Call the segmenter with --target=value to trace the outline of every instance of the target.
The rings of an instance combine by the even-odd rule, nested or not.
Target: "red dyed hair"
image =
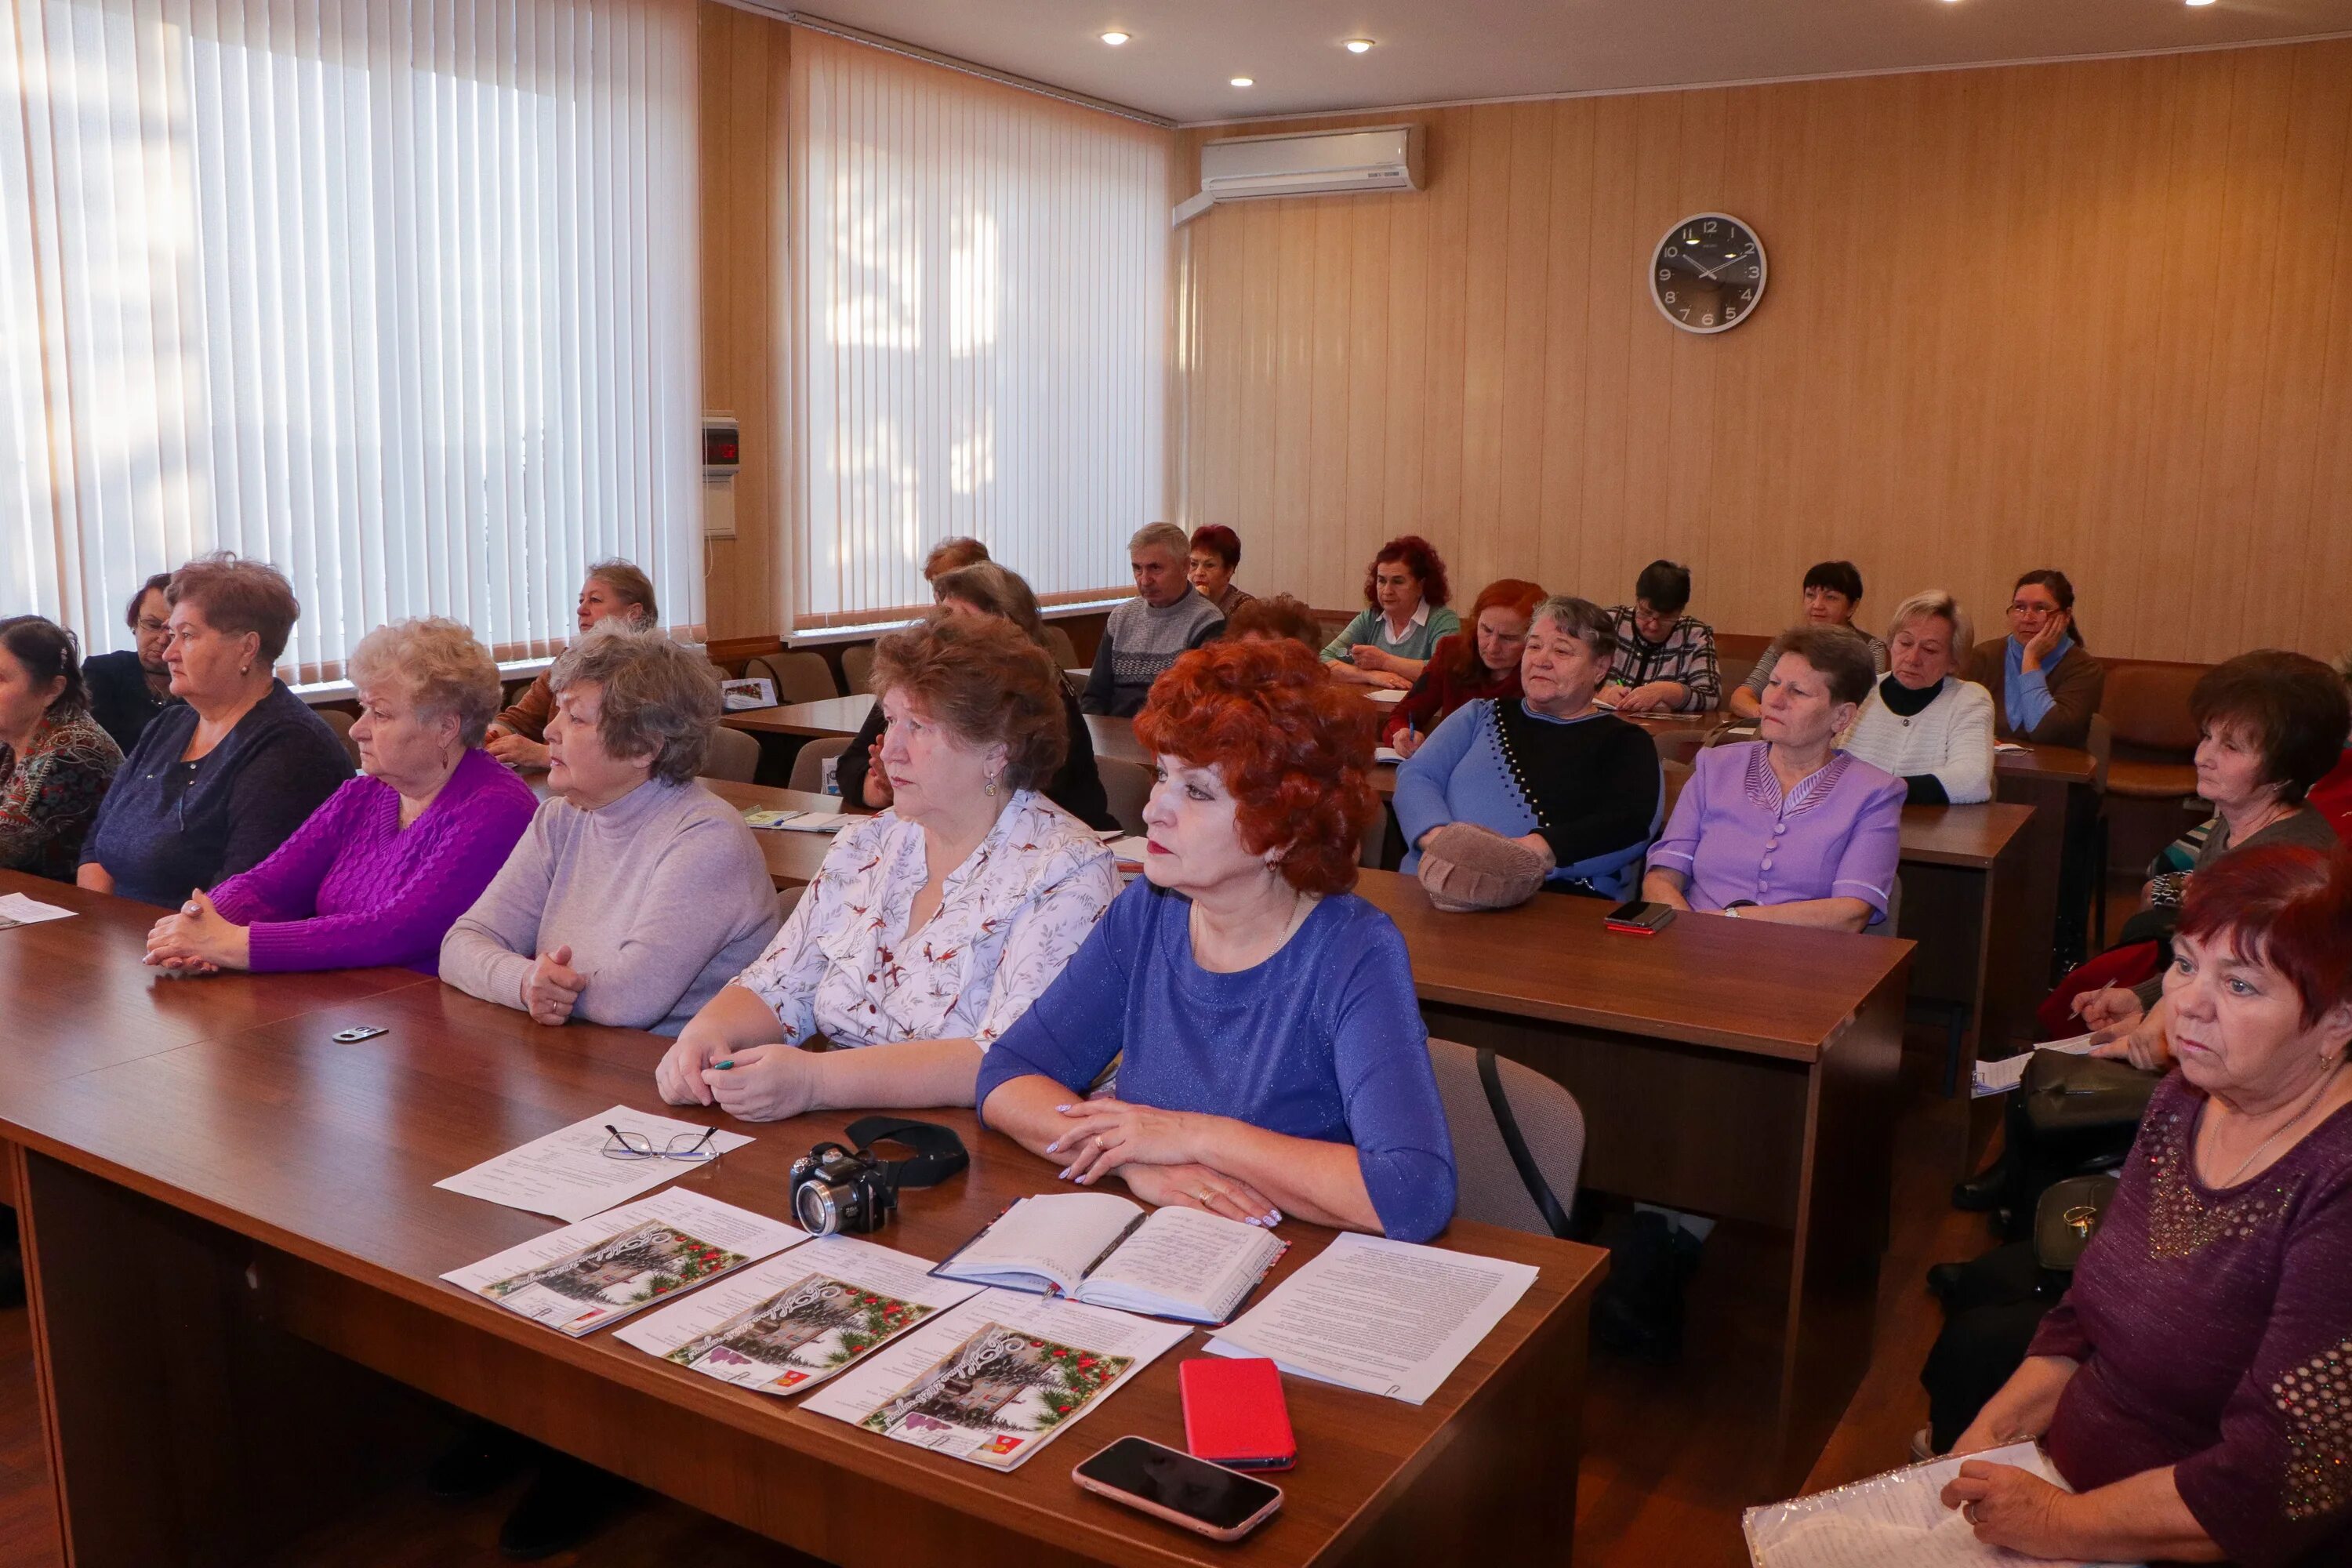
[[[1206,524],[1195,530],[1189,542],[1190,549],[1216,554],[1228,571],[1237,568],[1241,556],[1241,544],[1238,535],[1232,528],[1220,524]]]
[[[1300,891],[1327,895],[1348,890],[1357,879],[1359,842],[1380,811],[1372,783],[1375,721],[1371,707],[1357,694],[1325,679],[1318,658],[1296,640],[1219,641],[1183,655],[1157,682],[1133,726],[1138,739],[1155,753],[1174,757],[1192,767],[1214,767],[1236,800],[1236,820],[1243,845],[1253,855],[1287,845],[1278,869]]]
[[[1377,574],[1380,564],[1393,561],[1402,563],[1421,583],[1423,600],[1433,608],[1444,606],[1451,595],[1444,563],[1428,541],[1417,535],[1397,536],[1382,546],[1367,570],[1363,592],[1368,605],[1377,605]]]
[[[2293,984],[2300,996],[2305,1027],[2314,1026],[2330,1009],[2352,1000],[2352,853],[2341,848],[2328,856],[2308,847],[2265,846],[2231,852],[2189,879],[2176,934],[2204,941],[2220,935],[2241,960],[2268,965]]]
[[[1544,588],[1528,581],[1506,578],[1491,583],[1478,595],[1468,615],[1462,617],[1462,629],[1441,639],[1433,650],[1432,658],[1456,684],[1484,683],[1492,678],[1486,669],[1477,649],[1476,630],[1479,616],[1489,608],[1503,607],[1525,618],[1547,596]]]

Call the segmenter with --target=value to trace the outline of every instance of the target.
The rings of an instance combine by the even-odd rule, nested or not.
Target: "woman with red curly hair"
[[[1381,741],[1408,759],[1443,720],[1475,700],[1510,702],[1520,696],[1520,661],[1535,607],[1546,599],[1545,590],[1531,582],[1506,578],[1491,584],[1475,600],[1468,626],[1438,642],[1423,673],[1383,724]]]
[[[1444,1230],[1453,1212],[1456,1173],[1403,940],[1388,918],[1352,894],[1359,839],[1375,819],[1370,714],[1319,675],[1314,655],[1290,642],[1218,643],[1182,657],[1158,683],[1135,731],[1159,756],[1159,781],[1147,808],[1146,877],[1117,899],[1064,972],[982,1058],[974,1094],[984,1121],[1037,1152],[1066,1161],[1062,1175],[1084,1186],[1115,1173],[1145,1203],[1192,1207],[1251,1224],[1274,1225],[1286,1212],[1315,1223],[1421,1242]],[[1085,1100],[1086,1088],[1117,1058],[1115,1099]]]
[[[1419,679],[1440,640],[1460,630],[1459,616],[1446,606],[1450,593],[1444,564],[1431,543],[1417,535],[1403,535],[1384,544],[1367,571],[1364,592],[1367,606],[1323,649],[1322,659],[1335,678],[1346,682],[1402,690]]]

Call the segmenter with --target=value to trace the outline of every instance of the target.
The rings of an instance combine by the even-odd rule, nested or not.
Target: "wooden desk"
[[[834,841],[834,834],[762,830],[754,830],[772,881],[780,889],[803,886],[814,880]],[[760,808],[792,809],[822,813],[838,812],[842,805],[841,797],[761,785],[704,778],[701,782],[714,794],[740,811]]]
[[[874,700],[866,693],[724,714],[724,726],[750,732],[822,737],[854,735],[862,726]]]
[[[2070,816],[2089,811],[2095,763],[2087,752],[2068,748],[2034,745],[2020,751],[2000,751],[1996,757],[1996,800],[2035,807],[2033,821],[2024,835],[2025,883],[2017,907],[2024,931],[2020,952],[2028,970],[2019,981],[2037,999],[2055,979],[2053,969],[2061,875]]]
[[[1607,932],[1601,901],[1546,894],[1514,910],[1466,915],[1436,912],[1416,881],[1391,872],[1365,871],[1357,890],[1392,918],[1403,934],[1432,1034],[1496,1049],[1549,1075],[1576,1093],[1587,1123],[1586,1181],[1598,1189],[1707,1214],[1758,1222],[1791,1233],[1793,1251],[1779,1346],[1776,1471],[1791,1489],[1801,1479],[1852,1395],[1870,1361],[1879,1260],[1887,1231],[1894,1117],[1910,942],[1685,914],[1654,938]]]
[[[2032,828],[2040,814],[2032,806],[1999,802],[1958,806],[1906,806],[1902,813],[1900,934],[1917,944],[1909,990],[1912,1000],[1959,1008],[1947,1093],[1967,1081],[1978,1056],[2005,1057],[2030,1041],[2039,989],[2025,906],[2032,874],[2027,864]]]
[[[1458,1224],[1444,1243],[1536,1264],[1539,1280],[1430,1402],[1421,1408],[1294,1379],[1286,1385],[1302,1453],[1282,1515],[1238,1547],[1222,1547],[1078,1491],[1067,1469],[1100,1445],[1132,1432],[1181,1446],[1176,1365],[1202,1343],[1192,1338],[1120,1390],[1050,1454],[1003,1477],[667,1366],[603,1334],[571,1341],[440,1282],[438,1274],[550,1229],[554,1222],[432,1188],[433,1181],[613,1103],[655,1106],[650,1072],[667,1042],[632,1031],[576,1025],[559,1029],[436,984],[399,987],[46,1083],[16,1080],[13,1039],[0,1042],[0,1155],[17,1178],[39,1388],[67,1548],[77,1568],[247,1560],[349,1502],[370,1451],[420,1390],[835,1563],[1252,1564],[1453,1562],[1486,1550],[1563,1562],[1572,1532],[1586,1310],[1601,1255],[1564,1242]],[[938,1189],[910,1194],[882,1241],[940,1258],[1017,1194],[1054,1188],[1051,1166],[946,1111],[976,1152],[971,1171]],[[716,1198],[785,1215],[789,1162],[853,1118],[845,1113],[755,1128],[758,1142],[683,1178]],[[1292,1221],[1284,1274],[1321,1250],[1330,1234]],[[336,1045],[332,1031],[360,1022],[391,1031],[362,1045]]]

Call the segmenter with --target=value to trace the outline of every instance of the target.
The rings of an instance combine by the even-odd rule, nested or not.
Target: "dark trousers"
[[[1929,1394],[1931,1436],[1937,1452],[1945,1454],[2021,1365],[2041,1321],[2063,1294],[2064,1276],[2047,1273],[2039,1267],[2030,1241],[2005,1246],[1970,1263],[1946,1304],[1947,1321],[1922,1369],[1921,1383]]]

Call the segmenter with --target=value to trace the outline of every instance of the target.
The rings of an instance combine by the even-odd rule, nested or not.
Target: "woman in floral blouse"
[[[1119,888],[1113,858],[1093,832],[1037,792],[1060,765],[1067,739],[1058,673],[1050,656],[1008,621],[936,612],[927,623],[880,640],[873,680],[887,721],[878,759],[893,791],[893,808],[841,830],[816,879],[766,952],[690,1022],[657,1068],[657,1086],[670,1103],[715,1105],[746,1120],[778,1120],[814,1109],[970,1105],[982,1055],[1060,973]],[[805,1050],[821,1037],[832,1050]]]
[[[72,881],[86,835],[122,757],[114,741],[91,719],[74,636],[41,616],[25,616],[0,620],[0,868],[26,871],[58,880]]]

